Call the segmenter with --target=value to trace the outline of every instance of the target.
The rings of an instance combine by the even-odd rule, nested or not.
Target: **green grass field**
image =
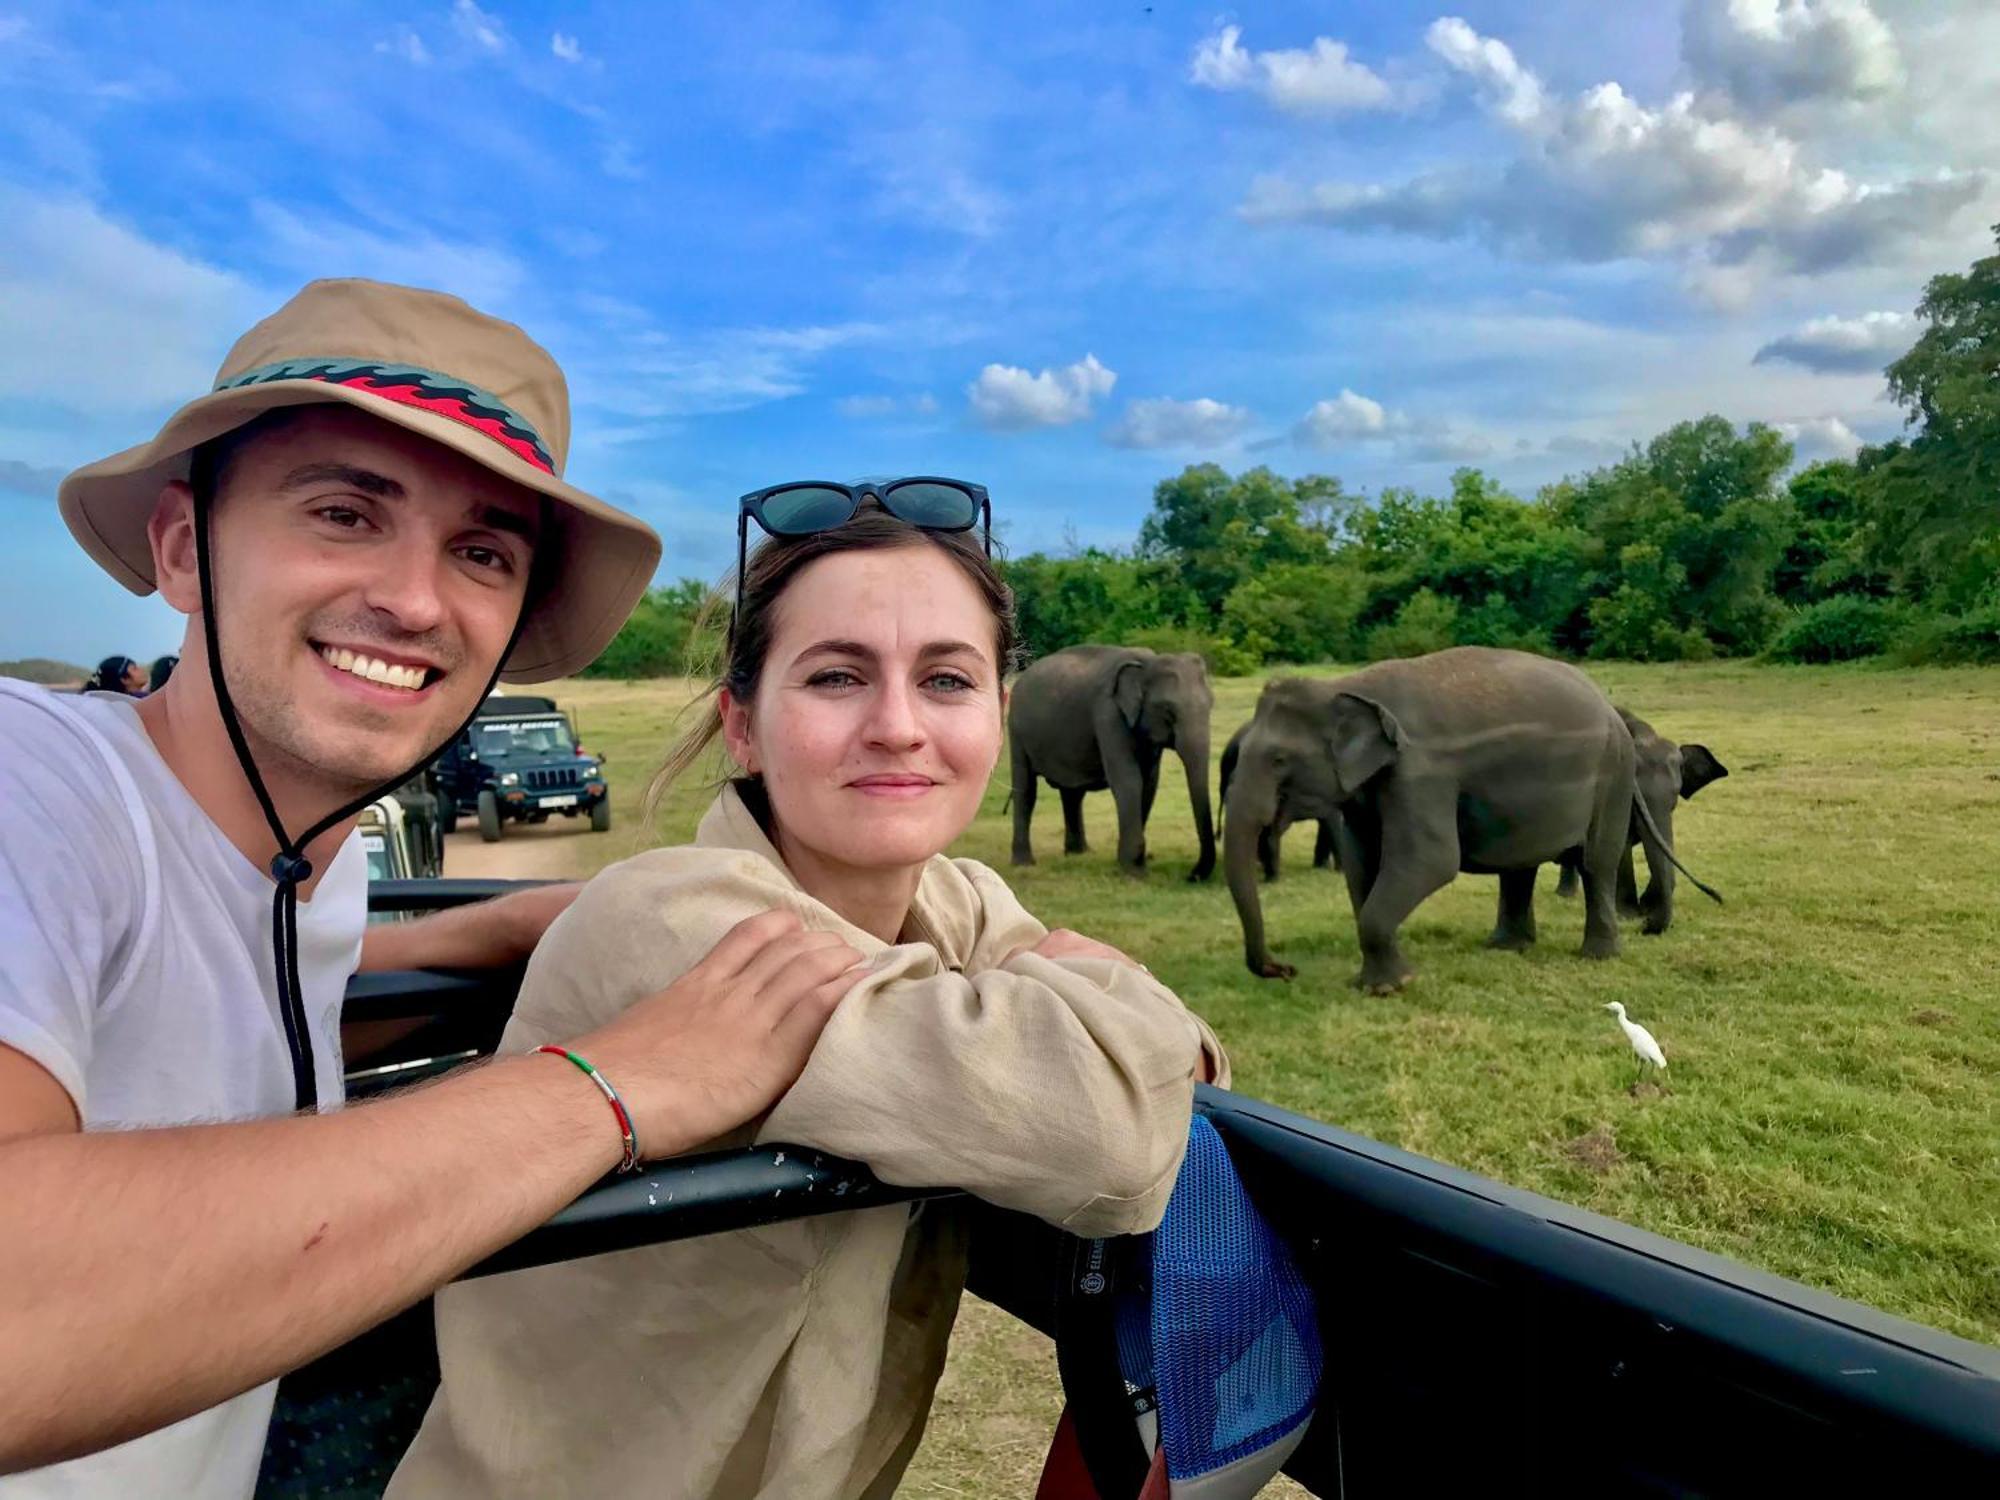
[[[1706,743],[1732,772],[1676,814],[1681,858],[1728,898],[1719,908],[1682,883],[1673,930],[1653,939],[1628,926],[1624,957],[1600,964],[1576,958],[1582,913],[1554,896],[1555,871],[1545,870],[1538,901],[1541,945],[1526,956],[1487,951],[1497,883],[1466,876],[1425,904],[1403,930],[1418,979],[1394,997],[1367,997],[1348,985],[1359,961],[1341,877],[1310,869],[1311,826],[1292,831],[1282,880],[1264,891],[1272,949],[1300,970],[1291,983],[1251,979],[1225,885],[1184,883],[1196,849],[1183,785],[1169,760],[1149,834],[1151,874],[1135,882],[1115,869],[1115,816],[1108,793],[1088,799],[1091,854],[1063,857],[1059,800],[1043,795],[1034,832],[1039,865],[1011,874],[1018,893],[1043,920],[1101,937],[1140,957],[1214,1024],[1233,1052],[1237,1088],[1355,1131],[1631,1222],[1963,1336],[2000,1344],[2000,775],[2000,670],[1904,672],[1725,665],[1593,668],[1605,689],[1673,739]],[[1037,1348],[989,1312],[970,1320],[948,1392],[907,1494],[1015,1494],[1033,1473],[1054,1401]],[[608,750],[624,831],[575,841],[582,870],[635,850],[639,793],[690,690],[683,684],[574,682],[557,695],[582,711],[586,744]],[[1635,1062],[1603,1003],[1616,998],[1659,1037],[1672,1064],[1666,1089],[1634,1088]],[[978,819],[955,851],[1007,869],[1005,757]],[[1261,679],[1218,683],[1215,744],[1250,716]],[[653,841],[686,838],[707,796],[691,785],[668,801]]]

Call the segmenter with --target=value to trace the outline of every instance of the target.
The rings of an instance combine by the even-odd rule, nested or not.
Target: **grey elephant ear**
[[[1404,740],[1396,718],[1383,706],[1354,694],[1340,693],[1334,699],[1330,743],[1336,772],[1343,788],[1350,794],[1394,763]]]
[[[1680,795],[1683,800],[1690,799],[1705,786],[1729,775],[1727,768],[1704,746],[1697,744],[1682,745],[1682,761]]]
[[[1147,663],[1141,660],[1134,660],[1123,663],[1114,676],[1113,697],[1124,723],[1132,729],[1138,726],[1144,703]]]

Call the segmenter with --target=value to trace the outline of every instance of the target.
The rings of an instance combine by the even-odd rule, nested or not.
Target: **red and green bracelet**
[[[637,1171],[640,1163],[636,1134],[628,1110],[612,1085],[592,1064],[579,1055],[559,1046],[545,1045],[534,1049],[539,1053],[547,1053],[565,1058],[587,1076],[603,1094],[611,1106],[622,1138],[624,1155],[617,1169],[621,1172]]]

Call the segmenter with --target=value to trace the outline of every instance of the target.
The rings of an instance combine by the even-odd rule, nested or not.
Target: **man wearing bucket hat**
[[[88,553],[129,589],[159,592],[189,618],[182,671],[143,703],[96,693],[68,699],[0,682],[0,805],[37,811],[0,822],[0,1329],[0,1496],[250,1495],[278,1376],[410,1304],[550,1214],[607,1171],[709,1141],[765,1109],[799,1072],[859,955],[776,911],[743,922],[686,978],[558,1054],[503,1059],[382,1102],[340,1111],[339,1000],[364,948],[365,868],[353,816],[448,743],[498,679],[533,683],[576,670],[600,652],[642,594],[660,553],[652,531],[561,479],[568,438],[567,391],[556,363],[518,329],[440,294],[355,280],[316,282],[237,342],[210,393],[181,408],[151,442],[72,473],[59,490],[63,516]],[[408,924],[394,936],[395,963],[459,963],[524,956],[564,898],[558,893]]]

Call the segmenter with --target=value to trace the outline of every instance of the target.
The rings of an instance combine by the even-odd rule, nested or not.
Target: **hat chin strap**
[[[223,675],[215,604],[210,533],[212,505],[209,495],[199,492],[195,495],[197,566],[209,676],[221,716],[236,756],[279,848],[268,869],[275,883],[272,928],[279,1009],[293,1072],[296,1111],[318,1111],[318,1081],[297,959],[298,887],[313,876],[313,867],[303,852],[316,838],[420,772],[469,727],[488,694],[493,690],[525,627],[536,581],[533,572],[514,629],[484,690],[463,722],[409,769],[336,809],[295,838],[287,833],[244,734]]]

